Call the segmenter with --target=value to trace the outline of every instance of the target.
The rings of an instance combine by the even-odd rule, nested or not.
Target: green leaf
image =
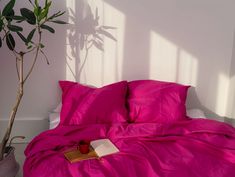
[[[45,46],[41,43],[39,44],[40,48],[44,48]]]
[[[13,37],[9,32],[6,36],[6,43],[9,49],[13,51],[15,47],[15,41]]]
[[[16,23],[20,23],[24,21],[25,19],[24,20],[20,20],[16,21]]]
[[[6,19],[8,22],[11,21],[12,21],[12,15],[13,17],[15,13],[13,9],[7,14]]]
[[[43,25],[39,26],[43,29],[45,29],[52,33],[55,33],[55,31],[52,27],[45,25]]]
[[[27,44],[28,41],[27,40],[20,32],[17,32],[18,36],[22,39],[21,40]]]
[[[28,49],[32,48],[32,45],[30,45],[26,48]]]
[[[48,2],[48,0],[45,0],[45,8],[47,6]]]
[[[31,2],[29,3],[33,5],[32,1],[30,0],[27,1]]]
[[[30,41],[31,42],[32,39],[36,30],[36,28],[32,30],[27,37],[27,45]]]
[[[38,21],[40,21],[46,17],[48,12],[44,9],[43,8],[38,18]]]
[[[58,12],[49,17],[48,20],[51,20],[64,14],[66,12],[64,11],[65,12],[58,11]]]
[[[54,21],[49,21],[51,22],[59,24],[67,24],[69,23],[59,20],[52,20]]]
[[[19,26],[13,25],[8,24],[7,26],[10,31],[16,32],[23,31],[23,28]]]
[[[49,1],[49,2],[46,0],[45,5],[45,9],[46,7],[49,11],[49,9],[52,3],[52,1]]]
[[[21,8],[20,11],[22,16],[25,17],[28,23],[34,25],[36,24],[36,18],[33,12],[30,10],[26,8]]]
[[[24,17],[20,16],[10,16],[11,19],[15,20],[19,20],[22,21],[20,20],[24,21],[26,19]]]
[[[0,36],[0,49],[2,46],[2,40]]]
[[[34,13],[37,18],[41,13],[41,7],[39,6],[34,8]]]
[[[45,6],[41,12],[41,14],[39,16],[39,21],[40,21],[45,18],[47,18],[47,17],[49,10],[50,7],[52,2],[50,1],[49,0],[48,4],[46,0]]]
[[[36,7],[40,7],[39,6],[38,0],[35,0],[35,3]]]
[[[10,0],[10,1],[4,8],[2,14],[4,16],[8,15],[13,9],[13,8],[15,4],[15,1],[17,0]]]
[[[55,17],[58,17],[63,15],[66,11],[61,12],[60,10],[58,13],[56,13]]]
[[[3,27],[3,21],[4,20],[0,19],[0,33],[2,31]]]

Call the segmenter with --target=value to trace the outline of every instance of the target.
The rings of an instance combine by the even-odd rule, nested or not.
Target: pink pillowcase
[[[91,124],[100,123],[120,123],[127,122],[128,116],[127,110],[125,106],[127,87],[127,81],[124,81],[105,86],[101,88],[94,88],[86,86],[80,84],[75,82],[65,81],[60,81],[59,83],[62,90],[62,108],[60,117],[60,124],[65,125]]]
[[[185,104],[187,93],[189,86],[186,86],[174,83],[158,81],[150,80],[140,80],[138,81],[133,81],[128,83],[129,90],[128,101],[129,114],[131,122],[147,122],[151,123],[153,122],[168,123],[180,120],[186,119],[186,111]]]

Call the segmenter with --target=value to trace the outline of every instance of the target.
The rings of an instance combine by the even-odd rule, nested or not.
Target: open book
[[[72,163],[75,162],[89,159],[98,158],[108,155],[113,154],[119,152],[118,148],[108,139],[98,139],[100,140],[95,140],[90,142],[90,149],[89,153],[85,154],[83,154],[78,150],[80,149],[67,150],[69,151],[64,152],[65,157]]]

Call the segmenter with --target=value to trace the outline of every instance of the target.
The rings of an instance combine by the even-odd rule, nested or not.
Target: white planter
[[[7,147],[6,149],[6,153],[4,158],[1,162],[0,160],[0,177],[15,177],[19,170],[19,165],[16,161],[14,153],[15,148],[13,147]]]

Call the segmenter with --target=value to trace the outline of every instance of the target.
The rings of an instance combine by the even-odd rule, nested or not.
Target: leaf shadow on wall
[[[112,40],[117,42],[116,38],[107,30],[114,30],[117,28],[110,26],[104,26],[99,24],[100,17],[99,16],[98,8],[95,9],[95,13],[92,12],[91,7],[86,0],[79,0],[75,2],[75,9],[69,8],[69,12],[70,16],[69,17],[73,23],[70,28],[68,35],[69,43],[71,47],[71,56],[67,56],[69,60],[75,60],[74,68],[71,68],[68,62],[67,63],[71,73],[72,73],[75,80],[80,81],[81,74],[88,59],[88,55],[91,48],[94,47],[103,52],[104,52],[104,37],[110,38]],[[82,52],[85,54],[82,56]]]

